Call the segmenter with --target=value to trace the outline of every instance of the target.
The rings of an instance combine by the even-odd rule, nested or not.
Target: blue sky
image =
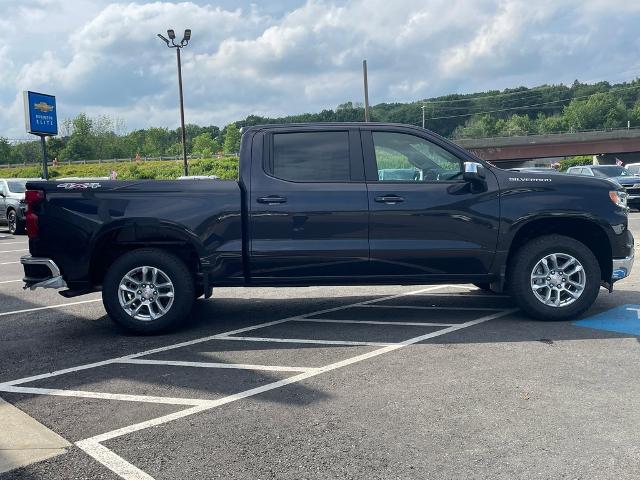
[[[150,126],[176,127],[178,123],[175,56],[155,35],[172,27],[179,33],[189,26],[193,31],[192,41],[183,55],[186,114],[188,123],[224,125],[253,113],[272,116],[330,109],[346,101],[361,101],[361,60],[368,58],[371,103],[409,101],[455,92],[469,92],[525,85],[606,80],[616,82],[640,76],[640,39],[636,32],[640,19],[640,2],[616,2],[615,6],[608,0],[393,0],[298,0],[251,2],[239,0],[176,2],[120,2],[104,0],[0,0],[0,136],[25,139],[21,92],[28,89],[57,95],[59,116],[66,119],[80,112],[122,118],[128,130]]]

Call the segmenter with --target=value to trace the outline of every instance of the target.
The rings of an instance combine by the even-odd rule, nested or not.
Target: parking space
[[[0,478],[127,478],[515,478],[533,472],[543,478],[632,478],[640,466],[640,421],[636,413],[640,404],[640,346],[636,333],[597,328],[589,319],[623,305],[640,305],[636,273],[610,296],[603,291],[593,309],[579,322],[538,322],[522,317],[508,296],[487,294],[471,286],[359,287],[219,289],[211,300],[197,302],[190,324],[176,333],[151,337],[132,336],[121,331],[106,318],[98,295],[65,300],[54,292],[25,292],[18,281],[22,270],[14,263],[23,252],[0,253],[0,344],[4,356],[0,371],[0,396],[73,444],[65,454],[2,474]],[[11,237],[0,231],[0,251],[26,245],[24,237]]]

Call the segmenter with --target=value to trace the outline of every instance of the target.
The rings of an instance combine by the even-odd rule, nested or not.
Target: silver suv
[[[24,200],[25,196],[26,184],[29,179],[0,179],[0,224],[6,224],[11,234],[20,234],[24,232],[26,205]]]

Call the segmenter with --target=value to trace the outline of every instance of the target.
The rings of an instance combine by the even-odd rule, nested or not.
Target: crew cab
[[[615,282],[629,275],[633,264],[634,240],[627,226],[626,193],[612,180],[564,175],[505,171],[480,159],[451,142],[424,129],[404,125],[373,123],[259,125],[245,130],[242,134],[238,181],[206,180],[156,181],[97,181],[29,182],[26,197],[30,255],[23,258],[25,288],[58,287],[66,298],[100,290],[107,313],[115,322],[137,332],[154,333],[179,325],[187,318],[196,297],[210,297],[214,287],[469,283],[494,292],[508,291],[528,315],[545,320],[566,319],[580,315],[594,303],[601,286],[611,290]]]

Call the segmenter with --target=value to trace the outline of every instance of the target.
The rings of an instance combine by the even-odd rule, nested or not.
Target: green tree
[[[153,157],[158,157],[165,154],[171,143],[171,137],[167,128],[162,128],[152,127],[144,131],[144,142],[140,154],[144,156]]]
[[[567,123],[572,128],[578,130],[620,127],[625,126],[628,117],[626,108],[623,102],[612,93],[596,93],[584,100],[573,100],[570,104],[566,106],[563,113]]]
[[[6,138],[0,136],[0,164],[5,164],[10,163],[12,156],[12,148],[10,144]]]
[[[537,127],[536,128],[539,134],[550,133],[556,133],[563,132],[568,130],[566,119],[561,115],[554,115],[546,117],[541,113],[536,120]]]
[[[506,136],[521,135],[525,135],[531,133],[535,133],[534,125],[530,118],[526,115],[521,115],[515,114],[506,120],[498,121],[496,125],[497,134]]]
[[[71,121],[71,132],[69,140],[64,148],[59,152],[62,159],[80,160],[95,159],[95,139],[92,130],[93,126],[93,122],[86,114],[81,113]]]
[[[61,154],[66,144],[65,140],[59,137],[48,137],[46,142],[47,150],[47,156],[52,159],[56,158],[61,159]]]
[[[468,120],[465,125],[457,128],[453,133],[453,138],[480,138],[493,136],[497,133],[496,128],[496,120],[488,114],[480,116],[475,116]]]
[[[223,149],[225,154],[236,154],[239,152],[240,148],[241,133],[240,132],[236,125],[232,123],[225,127],[224,138],[224,145]]]
[[[212,136],[210,132],[204,132],[194,138],[192,142],[192,153],[199,155],[208,156],[212,156],[220,150],[220,145]]]

